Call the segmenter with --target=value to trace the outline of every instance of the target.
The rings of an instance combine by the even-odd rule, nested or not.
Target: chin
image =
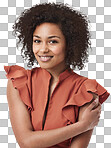
[[[55,68],[47,65],[40,65],[41,68],[46,69],[50,69]]]
[[[59,65],[54,65],[47,63],[40,64],[42,63],[39,64],[41,68],[46,69],[52,69],[58,66]]]

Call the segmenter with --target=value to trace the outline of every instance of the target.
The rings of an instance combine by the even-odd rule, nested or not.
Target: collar
[[[60,72],[59,78],[59,82],[62,81],[74,73],[72,69],[70,68],[68,68],[65,70],[61,73]],[[47,79],[50,80],[51,78],[51,74],[45,69],[41,68],[43,75],[43,79],[44,77],[46,81]]]

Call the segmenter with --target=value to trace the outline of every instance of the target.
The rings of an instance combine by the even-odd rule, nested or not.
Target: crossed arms
[[[19,144],[21,148],[44,148],[52,146],[71,138],[73,138],[72,142],[70,147],[73,148],[73,147],[80,148],[87,148],[87,146],[90,140],[92,133],[93,129],[98,123],[100,115],[101,107],[100,103],[97,108],[93,110],[92,110],[96,104],[95,100],[91,103],[86,104],[80,108],[79,117],[77,122],[68,126],[51,130],[41,131],[34,131],[30,120],[30,116],[27,110],[27,109],[26,105],[22,102],[21,98],[20,98],[18,90],[14,89],[11,80],[8,80],[7,89],[7,96],[10,114],[10,118],[13,130],[18,143]],[[95,96],[94,94],[94,98],[97,98],[96,94]]]

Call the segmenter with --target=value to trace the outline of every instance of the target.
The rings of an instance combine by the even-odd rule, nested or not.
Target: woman
[[[19,43],[22,43],[22,58],[29,59],[28,66],[32,66],[35,62],[41,66],[28,70],[16,65],[4,67],[7,74],[8,81],[7,90],[7,96],[10,113],[10,118],[15,136],[21,148],[37,148],[48,147],[57,148],[62,147],[66,148],[70,147],[83,148],[87,147],[92,134],[93,129],[98,123],[100,117],[101,105],[107,98],[109,94],[103,87],[94,80],[91,80],[85,77],[79,75],[73,72],[76,66],[80,69],[83,68],[88,56],[88,47],[90,47],[90,40],[89,42],[90,35],[88,29],[88,23],[86,17],[80,13],[67,6],[62,4],[44,3],[35,6],[23,12],[13,27],[15,35],[19,38]],[[70,67],[72,64],[72,70]]]

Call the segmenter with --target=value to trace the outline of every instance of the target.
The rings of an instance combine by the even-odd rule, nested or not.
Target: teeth
[[[50,60],[53,56],[39,56],[40,60],[42,61],[46,61]]]
[[[48,59],[52,57],[45,57],[41,56],[41,58]]]

